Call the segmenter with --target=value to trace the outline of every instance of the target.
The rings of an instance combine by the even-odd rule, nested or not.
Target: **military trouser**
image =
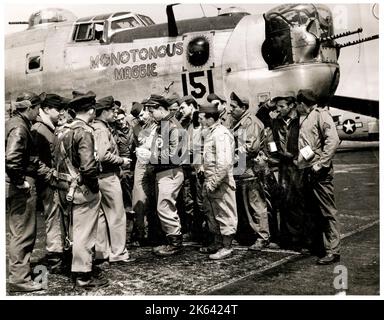
[[[129,176],[125,173],[120,179],[121,186],[123,198],[124,207],[126,212],[132,210],[132,193],[133,185],[132,177]]]
[[[26,179],[30,185],[30,192],[26,192],[19,189],[14,184],[9,184],[9,191],[7,199],[9,212],[9,226],[10,230],[9,249],[9,282],[19,284],[31,281],[31,274],[30,259],[34,247],[36,236],[36,192],[34,180],[27,176]]]
[[[92,260],[93,250],[96,244],[98,220],[101,196],[100,193],[94,195],[91,200],[82,204],[72,204],[73,225],[72,229],[73,237],[72,260],[72,266],[71,268],[72,272],[92,272]]]
[[[236,194],[237,208],[238,212],[245,213],[247,218],[248,223],[251,228],[257,239],[261,239],[262,241],[269,242],[270,232],[269,234],[268,214],[267,205],[265,197],[263,192],[263,188],[261,183],[256,177],[251,179],[242,179],[236,180]]]
[[[281,221],[280,225],[281,239],[281,246],[286,248],[293,249],[311,248],[313,244],[313,237],[312,233],[314,220],[311,212],[307,210],[308,197],[312,198],[312,196],[308,194],[308,187],[304,179],[304,171],[299,169],[292,163],[282,163],[279,168],[279,183],[282,189],[282,200],[280,203],[280,217]]]
[[[126,248],[126,215],[123,202],[122,189],[117,174],[112,173],[108,175],[99,177],[99,186],[101,195],[101,199],[97,232],[96,253],[96,259],[109,259],[110,262],[124,260],[128,258],[128,252]]]
[[[163,230],[167,236],[181,235],[181,225],[179,216],[177,211],[176,204],[176,200],[181,189],[184,177],[183,170],[182,168],[173,168],[175,169],[170,169],[159,172],[156,173],[157,191],[157,212],[160,219],[161,225]]]
[[[237,230],[238,218],[237,213],[235,187],[230,186],[223,181],[214,192],[209,192],[204,184],[203,191],[204,207],[206,208],[209,231],[215,235],[230,236],[235,234]]]
[[[65,240],[63,222],[64,216],[60,202],[58,191],[49,186],[47,186],[42,192],[42,199],[44,210],[45,217],[46,241],[46,250],[50,253],[63,253],[64,249],[64,238]]]
[[[145,217],[147,218],[148,228],[148,238],[155,241],[159,240],[161,232],[161,227],[159,219],[156,213],[156,199],[154,198],[156,189],[155,188],[155,175],[153,172],[153,168],[149,165],[144,164],[137,161],[135,166],[134,175],[134,180],[132,196],[132,206],[134,213],[134,229],[137,233],[136,237],[142,240],[145,236]]]
[[[183,168],[184,176],[184,180],[181,195],[178,200],[182,200],[180,206],[178,206],[178,210],[181,206],[180,214],[182,229],[182,233],[190,233],[195,238],[193,239],[202,240],[203,236],[203,232],[204,212],[203,207],[202,184],[198,178],[193,168]]]
[[[326,254],[340,254],[340,225],[337,216],[337,212],[334,195],[333,176],[333,166],[332,165],[328,168],[323,168],[317,173],[313,173],[310,168],[304,169],[304,173],[307,180],[307,184],[312,187],[311,190],[313,193],[312,202],[309,198],[308,208],[313,208],[314,212],[320,214],[320,219],[315,220],[315,233],[319,232],[322,236],[322,241]]]

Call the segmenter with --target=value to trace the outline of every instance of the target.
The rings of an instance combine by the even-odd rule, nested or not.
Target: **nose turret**
[[[333,34],[332,12],[325,6],[321,5],[314,5],[300,4],[298,5],[282,5],[271,10],[264,15],[265,23],[265,40],[262,47],[263,56],[268,65],[271,70],[289,65],[308,63],[337,63],[337,51],[336,44],[331,37]],[[322,40],[327,38],[327,41]]]

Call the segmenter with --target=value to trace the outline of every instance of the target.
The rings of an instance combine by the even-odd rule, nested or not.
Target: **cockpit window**
[[[77,41],[87,41],[92,40],[93,36],[92,31],[93,31],[91,23],[88,23],[84,24],[80,24],[76,26],[74,36],[74,40]]]
[[[273,69],[283,65],[295,63],[301,63],[317,61],[319,55],[320,41],[321,39],[333,34],[332,16],[330,10],[325,6],[318,4],[314,5],[310,4],[297,4],[295,5],[282,5],[269,11],[264,15],[265,21],[266,40],[264,42],[262,48],[262,54],[270,69]]]
[[[138,15],[139,17],[147,26],[155,24],[153,20],[147,16],[142,15]]]
[[[122,19],[113,21],[111,25],[112,30],[122,29],[135,28],[142,25],[142,24],[133,17],[128,17]]]

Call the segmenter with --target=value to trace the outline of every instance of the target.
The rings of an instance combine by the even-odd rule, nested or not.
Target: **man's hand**
[[[132,160],[131,159],[126,157],[122,157],[123,161],[124,161],[122,166],[126,167],[127,166],[131,163]]]
[[[318,173],[322,168],[322,166],[320,164],[316,163],[312,166],[312,170],[314,173]]]
[[[19,189],[24,191],[25,192],[29,192],[31,187],[29,183],[25,180],[24,181],[22,185],[19,185],[15,186]]]

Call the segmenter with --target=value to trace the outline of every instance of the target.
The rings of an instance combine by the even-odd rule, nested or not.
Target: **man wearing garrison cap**
[[[340,225],[337,216],[337,211],[334,197],[333,174],[333,167],[332,160],[335,154],[340,141],[337,132],[335,124],[328,110],[318,107],[317,104],[319,99],[313,91],[309,89],[301,89],[297,93],[298,110],[300,114],[298,146],[299,152],[297,162],[298,169],[302,169],[305,181],[310,182],[311,188],[307,189],[309,193],[305,199],[308,200],[307,207],[307,213],[320,211],[322,218],[322,223],[314,226],[316,230],[308,234],[322,234],[322,239],[313,239],[315,243],[318,240],[322,241],[325,251],[325,255],[316,262],[321,265],[331,264],[340,261]]]
[[[58,179],[62,185],[67,185],[66,195],[62,197],[63,200],[62,205],[72,211],[72,222],[73,226],[72,231],[73,242],[72,253],[72,263],[71,270],[74,275],[76,287],[85,288],[85,289],[96,288],[108,285],[108,281],[100,277],[96,278],[92,273],[93,249],[96,244],[96,237],[98,221],[98,215],[100,204],[100,197],[98,178],[98,167],[95,155],[95,149],[94,130],[89,124],[95,117],[95,112],[96,96],[92,91],[85,94],[78,95],[69,102],[68,107],[72,109],[76,112],[76,117],[71,123],[67,124],[55,143],[55,149],[54,166],[58,171]]]
[[[235,189],[235,182],[233,178],[233,159],[234,143],[233,136],[226,127],[220,124],[218,106],[213,104],[201,105],[199,111],[199,120],[207,134],[204,137],[203,166],[204,177],[203,196],[204,205],[207,209],[208,220],[208,226],[210,231],[214,236],[214,241],[207,247],[200,248],[200,252],[210,254],[209,258],[215,260],[223,259],[232,255],[232,241],[237,229],[238,220],[237,215]]]
[[[99,213],[99,217],[97,233],[96,254],[95,256],[97,260],[106,260],[111,263],[118,262],[128,262],[129,256],[126,246],[126,217],[121,186],[119,178],[120,166],[127,167],[130,163],[130,159],[119,155],[118,147],[115,141],[110,128],[110,124],[114,122],[114,117],[113,108],[115,104],[112,96],[108,96],[98,100],[96,104],[96,118],[92,125],[94,129],[95,143],[100,163],[101,171],[98,176],[101,195],[101,209]]]
[[[61,219],[69,217],[62,211],[62,207],[59,202],[59,197],[58,190],[51,185],[54,178],[54,169],[52,165],[54,148],[55,132],[60,116],[64,111],[65,104],[63,102],[63,98],[56,94],[46,93],[39,95],[42,99],[40,111],[35,123],[32,127],[32,134],[34,142],[41,165],[39,166],[38,177],[36,184],[37,191],[42,200],[45,216],[46,238],[46,245],[48,266],[51,273],[64,273],[64,240],[66,235],[63,233],[64,227]]]
[[[156,176],[157,190],[157,211],[161,224],[163,230],[167,237],[168,245],[159,247],[154,249],[155,254],[161,256],[167,256],[175,254],[181,251],[182,247],[182,237],[180,220],[176,206],[176,200],[181,189],[184,178],[183,170],[181,166],[182,156],[179,152],[183,151],[181,147],[181,125],[168,110],[169,104],[163,96],[152,94],[146,104],[150,113],[157,124],[157,126],[151,149],[152,153],[151,160]]]
[[[218,108],[220,115],[220,121],[222,125],[229,129],[233,120],[229,112],[226,99],[221,95],[216,93],[212,93],[207,96],[207,101],[214,104],[218,106]]]
[[[30,260],[36,237],[36,192],[34,180],[38,166],[38,162],[32,140],[31,135],[31,123],[38,117],[39,108],[41,101],[39,96],[31,92],[23,92],[17,96],[16,101],[13,105],[15,109],[14,115],[10,120],[6,122],[5,134],[6,142],[5,158],[6,180],[6,199],[9,210],[10,243],[9,248],[9,286],[11,292],[17,291],[26,292],[41,290],[42,285],[31,280],[32,272],[30,265]]]
[[[260,180],[256,175],[253,169],[255,164],[255,160],[259,153],[263,145],[264,139],[264,125],[256,116],[250,113],[249,108],[249,101],[246,97],[238,95],[233,91],[230,96],[230,112],[233,119],[232,128],[236,143],[235,154],[235,159],[237,159],[237,164],[235,174],[237,202],[237,208],[239,213],[247,215],[239,221],[247,221],[252,230],[255,243],[248,249],[255,250],[260,250],[268,245],[270,235],[269,230],[267,206],[265,197],[262,191],[263,187]]]

